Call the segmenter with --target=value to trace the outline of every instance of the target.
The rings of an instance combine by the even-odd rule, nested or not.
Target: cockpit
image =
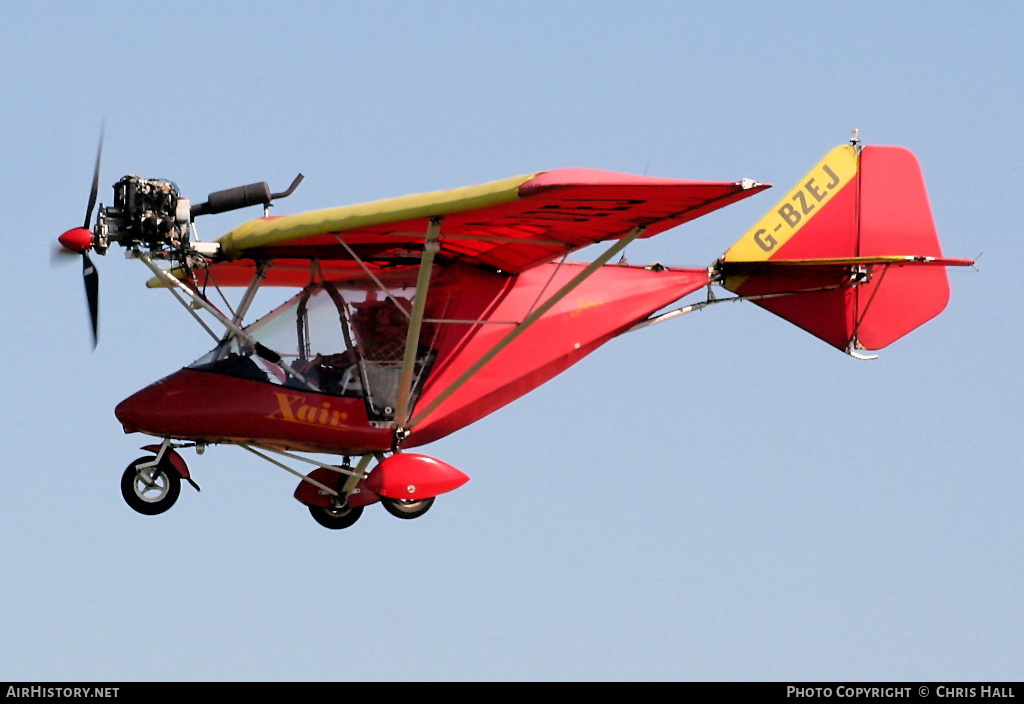
[[[250,340],[231,334],[189,367],[196,370],[214,372],[316,393],[363,399],[370,421],[388,421],[393,420],[397,403],[413,300],[411,288],[379,289],[354,288],[323,282],[308,285],[294,297],[246,328]],[[435,322],[444,298],[432,292],[415,350],[411,395],[414,402],[435,359],[440,325]]]

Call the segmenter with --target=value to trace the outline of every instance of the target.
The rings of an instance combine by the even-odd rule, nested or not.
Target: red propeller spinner
[[[77,254],[82,254],[93,246],[93,234],[91,230],[83,227],[79,227],[68,230],[57,238],[61,246]]]

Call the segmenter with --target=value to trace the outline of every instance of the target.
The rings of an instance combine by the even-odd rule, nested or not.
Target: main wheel
[[[137,459],[128,466],[122,476],[121,483],[121,492],[126,503],[135,511],[144,515],[155,515],[165,512],[173,506],[180,494],[181,478],[177,471],[165,463],[150,468],[140,469],[140,465],[151,462],[155,458],[151,456]]]
[[[333,530],[343,529],[352,526],[359,518],[362,514],[363,510],[363,506],[355,507],[325,507],[309,506],[308,508],[311,515],[320,525]]]
[[[425,499],[415,500],[392,499],[385,497],[381,497],[380,501],[387,512],[396,517],[404,519],[413,519],[421,516],[429,510],[433,503],[435,497],[430,497]]]

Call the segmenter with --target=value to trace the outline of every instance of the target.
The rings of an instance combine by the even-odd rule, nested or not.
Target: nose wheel
[[[144,515],[155,515],[165,512],[173,506],[180,494],[181,480],[179,473],[162,462],[154,466],[144,466],[152,464],[154,458],[150,456],[137,459],[128,466],[122,476],[121,489],[124,500],[135,511]]]

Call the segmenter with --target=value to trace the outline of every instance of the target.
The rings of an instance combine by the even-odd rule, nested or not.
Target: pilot
[[[343,375],[347,368],[351,366],[351,360],[346,353],[326,354],[317,353],[312,359],[298,362],[294,366],[295,370],[317,385],[325,393],[339,393]]]
[[[352,322],[360,348],[365,359],[377,362],[393,362],[403,360],[405,341],[408,328],[408,318],[390,301],[368,300],[361,304],[357,304]]]

